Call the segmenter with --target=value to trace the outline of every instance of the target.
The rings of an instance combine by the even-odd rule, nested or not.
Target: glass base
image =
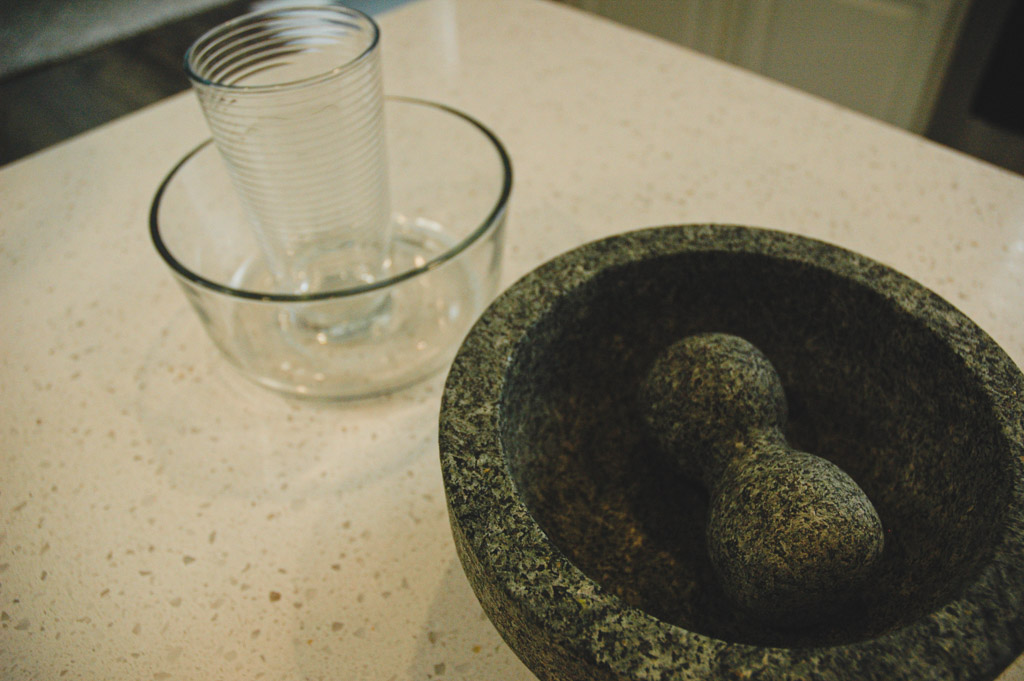
[[[239,307],[231,318],[230,338],[235,353],[225,353],[248,377],[269,388],[299,396],[340,399],[381,394],[410,385],[447,365],[483,302],[477,298],[492,287],[485,286],[458,257],[433,270],[381,290],[326,301],[306,303],[258,303]],[[439,225],[427,220],[398,220],[394,226],[391,260],[396,272],[416,268],[451,250],[453,245]],[[240,286],[258,289],[273,278],[259,262],[249,262],[234,277]]]

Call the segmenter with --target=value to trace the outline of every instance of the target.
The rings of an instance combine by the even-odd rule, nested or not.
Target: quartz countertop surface
[[[154,190],[173,164],[208,134],[193,95],[185,93],[0,169],[0,400],[0,677],[7,679],[362,679],[373,681],[444,679],[533,679],[483,615],[460,569],[450,535],[437,455],[436,428],[443,374],[399,394],[360,403],[326,404],[290,400],[250,384],[222,362],[149,240],[147,218]],[[487,124],[505,143],[516,170],[504,262],[503,287],[550,257],[587,241],[639,227],[692,222],[723,222],[777,228],[830,241],[886,263],[937,291],[979,324],[1021,365],[1024,355],[1024,178],[701,55],[564,6],[537,0],[418,0],[381,16],[385,92],[430,99],[461,109]],[[1020,660],[1001,681],[1024,679]]]

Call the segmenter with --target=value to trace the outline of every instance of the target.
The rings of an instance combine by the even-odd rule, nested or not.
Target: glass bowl
[[[207,140],[178,162],[159,186],[151,206],[150,229],[155,248],[171,269],[216,347],[245,375],[271,389],[298,396],[331,399],[363,398],[388,393],[411,385],[447,366],[468,329],[496,293],[501,264],[504,227],[512,183],[511,162],[499,139],[478,121],[452,108],[423,100],[389,97],[385,104],[393,234],[386,278],[349,288],[308,293],[282,293],[277,289],[217,148]],[[341,319],[352,323],[322,323]]]

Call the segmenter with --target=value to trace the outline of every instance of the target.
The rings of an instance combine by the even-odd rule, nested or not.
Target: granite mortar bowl
[[[441,462],[452,529],[461,563],[484,610],[512,649],[543,681],[626,679],[992,679],[1024,649],[1024,381],[1017,367],[985,333],[941,298],[884,265],[831,245],[791,234],[736,226],[694,225],[640,230],[588,244],[554,259],[521,279],[496,300],[468,334],[451,368],[443,396],[440,423]],[[679,338],[705,330],[734,333],[761,347],[782,378],[790,413],[786,436],[794,446],[832,460],[852,476],[873,501],[886,530],[881,566],[851,607],[810,628],[782,629],[760,624],[735,611],[717,584],[705,548],[706,493],[655,456],[637,414],[637,387],[660,350]]]

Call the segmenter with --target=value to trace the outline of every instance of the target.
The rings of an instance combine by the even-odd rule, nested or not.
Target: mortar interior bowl
[[[440,429],[441,464],[455,543],[465,572],[485,611],[512,649],[542,680],[758,678],[787,679],[990,679],[1024,650],[1024,382],[1017,367],[984,332],[938,296],[886,266],[826,243],[782,232],[734,226],[693,225],[640,230],[584,245],[545,264],[516,283],[492,304],[466,338],[451,368],[443,395]],[[779,372],[790,408],[786,437],[794,447],[830,459],[851,475],[874,503],[886,531],[881,566],[849,608],[811,627],[790,630],[757,623],[731,607],[716,580],[705,549],[706,493],[658,456],[641,426],[635,393],[660,350],[689,334],[712,331],[736,334],[759,346]]]

